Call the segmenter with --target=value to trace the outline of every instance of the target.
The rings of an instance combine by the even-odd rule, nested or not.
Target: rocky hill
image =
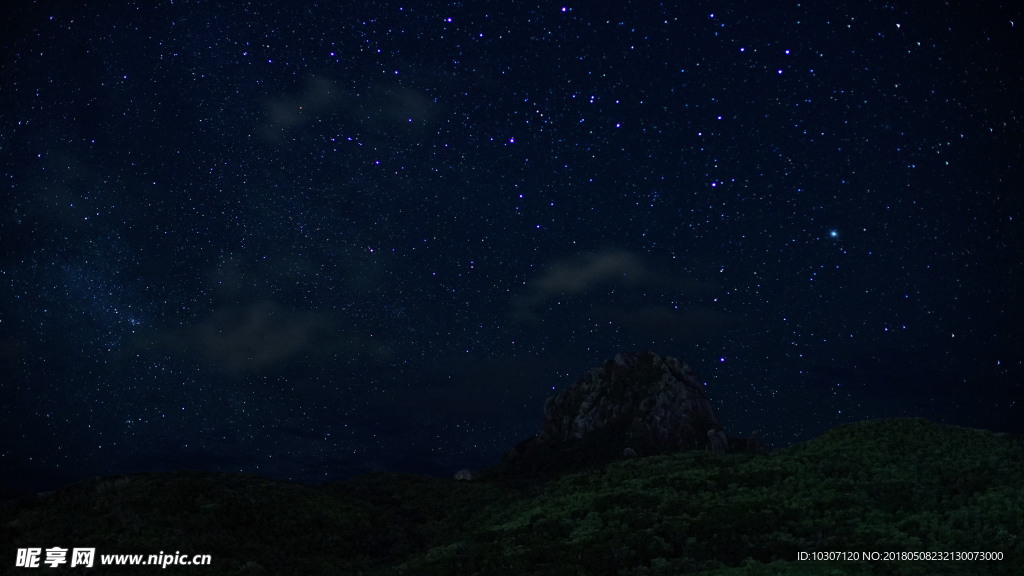
[[[733,438],[726,434],[700,382],[690,367],[674,358],[663,358],[651,351],[619,354],[585,373],[573,385],[546,400],[540,432],[521,442],[506,454],[499,466],[481,471],[482,476],[508,475],[555,474],[603,465],[630,457],[643,457],[670,452],[693,450],[709,450],[720,453],[730,452],[765,451],[765,447],[755,433],[750,439]]]

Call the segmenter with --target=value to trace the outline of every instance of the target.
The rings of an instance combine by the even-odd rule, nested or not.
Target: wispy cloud
[[[383,84],[377,85],[360,94],[350,93],[329,79],[317,76],[309,78],[303,91],[296,95],[281,95],[267,99],[264,122],[257,128],[257,133],[266,140],[274,142],[279,141],[290,131],[319,120],[323,121],[326,116],[335,114],[335,121],[339,120],[373,130],[399,131],[416,134],[438,117],[439,106],[422,91],[405,87]]]
[[[318,333],[326,330],[326,321],[311,312],[288,312],[269,300],[246,306],[225,308],[215,313],[207,320],[188,331],[185,335],[188,344],[210,361],[230,371],[237,372],[256,371],[282,363],[306,347]]]
[[[731,313],[716,310],[699,303],[715,291],[715,286],[709,282],[681,276],[653,268],[636,254],[622,249],[610,249],[603,251],[578,255],[554,262],[540,276],[529,282],[524,291],[513,299],[512,319],[522,323],[534,323],[542,320],[544,305],[557,298],[564,302],[566,296],[575,299],[575,317],[581,323],[599,322],[615,324],[642,338],[667,337],[687,339],[699,339],[714,336],[743,325],[743,319]],[[668,306],[667,298],[677,302]],[[689,303],[685,306],[678,302],[682,299]]]

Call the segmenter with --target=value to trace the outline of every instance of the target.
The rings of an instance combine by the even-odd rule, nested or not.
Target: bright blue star
[[[832,230],[831,232],[830,230],[829,236],[832,238],[837,238],[838,236],[838,232],[834,230]]]

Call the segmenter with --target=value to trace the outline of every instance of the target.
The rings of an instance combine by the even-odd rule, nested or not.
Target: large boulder
[[[492,472],[511,474],[553,473],[602,465],[632,453],[642,457],[666,452],[714,448],[716,452],[746,450],[748,442],[727,437],[704,391],[704,387],[688,366],[674,358],[663,358],[649,351],[620,354],[584,374],[572,385],[546,401],[541,429],[537,435],[517,444]]]

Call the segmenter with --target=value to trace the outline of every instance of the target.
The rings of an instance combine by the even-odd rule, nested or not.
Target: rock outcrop
[[[737,439],[726,435],[704,391],[704,387],[687,365],[671,357],[663,358],[649,351],[620,354],[584,374],[571,386],[546,400],[541,429],[537,435],[521,442],[505,455],[500,465],[484,474],[547,474],[602,465],[632,455],[641,457],[667,452],[700,449],[710,449],[716,452],[748,451],[748,446],[763,450],[760,439]]]
[[[755,430],[747,440],[745,448],[747,452],[758,453],[766,453],[768,449],[764,442],[761,439]]]
[[[723,430],[709,430],[708,432],[709,448],[713,453],[722,454],[726,453],[728,451],[729,443],[727,436]]]

